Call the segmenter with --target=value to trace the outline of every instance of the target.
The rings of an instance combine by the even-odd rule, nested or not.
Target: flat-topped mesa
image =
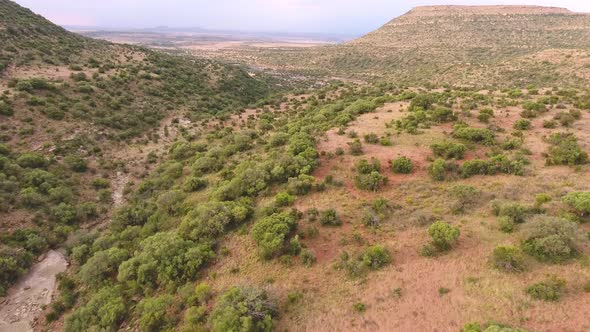
[[[534,6],[514,5],[481,6],[480,6],[443,5],[441,6],[422,6],[416,7],[409,11],[406,15],[411,16],[429,16],[452,15],[504,15],[508,14],[521,15],[534,15],[557,14],[573,14],[573,12],[565,8],[555,7]]]

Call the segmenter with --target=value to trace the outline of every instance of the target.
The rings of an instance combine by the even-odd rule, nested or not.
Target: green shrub
[[[128,251],[117,247],[113,247],[106,250],[99,251],[89,258],[85,264],[81,266],[78,276],[81,282],[87,286],[92,287],[96,287],[101,285],[108,279],[115,275],[121,263],[128,259],[129,255]]]
[[[137,307],[137,311],[140,316],[139,320],[139,324],[141,331],[148,332],[153,332],[165,330],[173,326],[174,322],[173,318],[168,315],[170,308],[174,301],[174,298],[170,295],[166,295],[150,298],[145,298],[138,303]]]
[[[357,188],[364,190],[371,191],[375,192],[379,190],[382,185],[387,183],[387,178],[383,176],[377,171],[373,171],[369,174],[359,174],[356,176],[355,181]]]
[[[526,288],[526,293],[534,299],[538,300],[549,301],[558,301],[561,297],[565,289],[566,281],[562,279],[553,276],[548,279],[544,281],[536,283]]]
[[[380,245],[375,245],[365,249],[360,256],[361,264],[366,267],[372,270],[377,270],[387,265],[391,262],[391,257],[387,249]]]
[[[492,263],[494,267],[500,270],[507,272],[521,272],[526,269],[525,260],[524,256],[522,252],[519,248],[512,246],[497,246],[494,250],[492,256]]]
[[[567,220],[553,217],[540,215],[535,217],[533,220],[524,225],[522,232],[523,241],[522,246],[525,252],[541,261],[552,262],[562,262],[577,256],[581,245],[587,241],[584,231],[575,223]]]
[[[571,133],[558,133],[551,135],[548,141],[551,145],[546,154],[546,165],[567,165],[571,166],[584,164],[588,163],[588,154],[581,149],[577,142],[577,138]]]
[[[446,159],[463,159],[465,153],[467,149],[465,145],[460,143],[444,142],[442,143],[436,143],[430,146],[434,155],[441,158]]]
[[[501,231],[506,233],[510,233],[514,231],[516,227],[516,225],[512,218],[511,218],[507,216],[503,216],[498,218],[498,224]]]
[[[284,249],[289,235],[295,230],[297,223],[296,217],[289,213],[282,213],[280,214],[274,214],[261,220],[255,224],[252,230],[252,235],[258,246],[258,250],[263,258],[268,259],[280,254]]]
[[[519,328],[513,328],[502,325],[498,325],[494,324],[489,325],[484,329],[482,329],[481,325],[478,323],[470,323],[466,324],[462,327],[461,332],[528,332],[527,330]]]
[[[514,123],[513,128],[519,130],[529,130],[531,127],[531,121],[524,119],[519,119]]]
[[[354,156],[358,156],[363,154],[362,143],[360,142],[361,141],[357,139],[352,142],[348,142],[350,154]]]
[[[450,249],[454,244],[460,236],[460,232],[458,228],[451,225],[445,222],[441,221],[437,221],[431,225],[428,229],[428,233],[432,239],[432,243],[437,250],[441,251],[445,251]]]
[[[552,198],[549,194],[545,193],[540,193],[536,195],[535,200],[535,205],[537,206],[541,206],[546,203],[550,202],[552,199]]]
[[[553,129],[557,127],[557,122],[553,120],[544,120],[543,123],[543,128],[549,129]]]
[[[413,164],[411,160],[409,158],[405,157],[400,157],[395,159],[394,159],[391,164],[392,171],[395,173],[400,174],[409,174],[412,172],[413,168]]]
[[[186,180],[183,185],[183,190],[188,193],[193,192],[195,192],[203,189],[207,187],[208,183],[205,179],[199,177],[193,176],[189,176]]]
[[[326,226],[340,226],[342,223],[339,218],[335,209],[329,209],[321,212],[319,218],[321,225]]]
[[[93,330],[118,330],[119,325],[125,317],[127,313],[127,306],[124,300],[121,290],[117,287],[105,287],[91,295],[90,300],[84,305],[78,308],[65,318],[65,332],[73,332]]]
[[[358,173],[363,174],[369,174],[372,172],[379,172],[381,167],[381,165],[380,161],[375,158],[371,158],[370,162],[365,159],[363,159],[359,160],[356,164],[356,169]]]
[[[36,153],[31,152],[29,153],[25,153],[18,157],[16,161],[19,166],[26,168],[45,168],[48,166],[49,162],[45,157],[41,155]]]
[[[590,192],[570,192],[561,200],[567,205],[576,213],[580,216],[584,217],[590,214]]]
[[[449,192],[456,200],[451,209],[452,209],[453,213],[463,213],[467,207],[473,204],[478,199],[479,193],[477,189],[471,186],[467,185],[458,184],[453,186],[449,190]]]
[[[482,128],[476,128],[468,127],[464,125],[459,124],[454,126],[453,135],[455,138],[462,139],[473,142],[477,143],[481,143],[487,145],[491,145],[495,143],[494,133],[488,129]]]
[[[94,179],[91,184],[92,184],[93,187],[98,190],[99,189],[103,189],[108,188],[110,187],[110,183],[108,179],[102,178],[96,178],[98,179]]]
[[[287,192],[279,192],[275,197],[275,203],[276,205],[281,207],[285,206],[289,206],[293,204],[296,198],[296,197],[291,195]]]
[[[159,286],[176,286],[194,280],[201,268],[207,264],[215,256],[210,244],[206,243],[197,243],[182,238],[174,232],[160,232],[141,241],[138,249],[133,257],[120,264],[117,278],[118,282],[134,284],[147,291]]]
[[[438,181],[444,181],[446,177],[446,163],[444,159],[440,158],[437,158],[429,167],[429,173],[432,179]]]
[[[526,219],[528,213],[528,209],[520,204],[516,202],[508,202],[495,200],[491,203],[493,212],[496,216],[503,217],[507,217],[515,223],[523,223]]]
[[[192,306],[187,309],[184,316],[184,323],[185,321],[184,331],[198,331],[203,330],[202,326],[206,321],[207,307],[202,305],[200,306]]]
[[[368,133],[370,134],[366,134],[364,137],[365,142],[371,144],[378,144],[379,142],[379,138],[376,134],[372,133]]]
[[[355,312],[361,313],[366,311],[366,305],[363,303],[359,303],[361,302],[353,304],[353,308]]]
[[[265,291],[254,288],[240,287],[233,287],[224,293],[217,302],[210,317],[211,330],[215,332],[238,331],[263,331],[270,332],[273,328],[273,319],[277,314],[277,305],[270,299]]]
[[[357,255],[354,259],[349,256],[348,253],[344,252],[340,255],[340,261],[334,266],[337,268],[346,270],[349,276],[354,277],[358,277],[363,275],[372,270],[377,270],[382,268],[390,263],[392,259],[387,249],[380,245],[375,245],[366,248]]]
[[[87,164],[86,160],[76,155],[69,155],[64,158],[64,160],[65,164],[72,170],[75,172],[85,172],[87,169]]]
[[[311,250],[307,249],[303,249],[301,253],[301,261],[305,266],[309,267],[316,263],[317,259],[316,256]]]

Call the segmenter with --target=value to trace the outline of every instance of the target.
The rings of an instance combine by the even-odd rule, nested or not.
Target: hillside
[[[181,129],[171,128],[183,114],[187,119],[185,124],[240,110],[266,96],[276,87],[263,78],[254,79],[240,67],[223,65],[214,61],[175,56],[140,48],[97,41],[68,32],[26,9],[10,1],[0,0],[0,221],[0,295],[4,295],[11,284],[33,264],[38,256],[49,249],[58,247],[78,228],[107,222],[113,208],[122,202],[125,189],[151,169],[165,143],[170,143]],[[150,152],[150,164],[144,163]]]
[[[421,84],[425,83],[478,86],[523,86],[529,84],[548,85],[557,83],[570,86],[587,85],[590,69],[590,14],[581,14],[558,8],[527,6],[434,6],[415,8],[365,36],[341,45],[298,50],[246,50],[234,53],[227,51],[227,56],[242,57],[245,62],[254,62],[259,66],[298,72],[310,75],[350,77],[368,80],[392,79],[406,84]]]

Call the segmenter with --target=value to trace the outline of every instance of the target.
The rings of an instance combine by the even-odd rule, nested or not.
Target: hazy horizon
[[[402,3],[393,3],[387,0],[368,0],[364,1],[342,0],[253,0],[248,2],[236,0],[219,0],[214,3],[195,3],[190,0],[103,0],[99,2],[91,0],[15,0],[20,4],[62,26],[78,26],[123,29],[139,29],[163,26],[174,28],[200,28],[212,30],[223,30],[253,32],[308,33],[351,35],[359,35],[375,29],[390,20],[405,13],[413,7],[425,5],[531,5],[564,7],[576,12],[590,12],[590,2],[579,0],[557,1],[553,0],[533,1],[517,1],[511,0],[489,1],[478,0],[468,1],[427,1],[413,0]]]

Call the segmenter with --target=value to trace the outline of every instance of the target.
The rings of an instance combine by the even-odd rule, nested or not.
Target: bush
[[[262,257],[266,259],[269,259],[283,252],[289,235],[295,230],[297,221],[294,215],[290,213],[282,213],[280,214],[274,214],[261,220],[255,224],[252,230],[252,235],[258,246],[259,251]]]
[[[363,154],[362,143],[360,142],[361,141],[357,139],[352,142],[348,142],[350,154],[354,156],[358,156]]]
[[[584,217],[590,214],[590,192],[571,192],[566,195],[563,199],[563,203],[567,204],[572,210],[580,216]]]
[[[526,269],[524,256],[522,252],[519,248],[512,246],[497,246],[494,250],[492,256],[492,263],[494,267],[500,270],[507,272],[521,272]]]
[[[519,328],[511,328],[503,325],[499,325],[493,324],[489,325],[484,329],[482,329],[481,325],[478,323],[470,323],[466,324],[462,327],[461,332],[528,332],[527,330]]]
[[[109,278],[115,276],[120,264],[130,257],[128,251],[126,250],[115,247],[109,249],[96,252],[85,264],[81,266],[78,276],[81,282],[87,286],[91,287],[95,287],[99,286]]]
[[[380,161],[375,158],[371,158],[370,162],[365,159],[363,159],[359,160],[356,164],[356,169],[358,173],[363,174],[369,174],[372,172],[379,172],[381,167],[381,165]]]
[[[17,164],[22,167],[27,168],[45,168],[48,166],[49,162],[45,157],[39,154],[30,152],[32,153],[25,153],[18,157],[17,160]]]
[[[167,315],[174,300],[173,296],[167,294],[156,297],[142,299],[137,306],[137,312],[140,314],[139,323],[141,331],[148,332],[153,332],[166,330],[174,325],[174,322],[172,318]]]
[[[444,159],[438,158],[429,166],[429,173],[432,179],[436,181],[444,181],[446,177],[446,163]]]
[[[322,211],[320,214],[320,221],[321,225],[326,226],[339,226],[342,224],[337,214],[336,210],[332,209],[327,209],[329,210]]]
[[[127,306],[123,299],[123,295],[121,291],[118,287],[104,287],[92,295],[87,304],[78,308],[70,315],[65,320],[65,332],[73,332],[93,330],[108,330],[112,331],[117,330],[119,325],[127,313]]]
[[[399,174],[409,174],[413,171],[413,166],[412,162],[409,158],[405,157],[399,157],[392,161],[391,167],[393,172]]]
[[[141,241],[134,257],[121,263],[118,270],[117,280],[138,286],[147,291],[159,286],[166,286],[173,287],[194,280],[201,268],[207,264],[215,256],[210,244],[206,243],[197,243],[182,238],[174,232],[160,232]]]
[[[368,133],[370,134],[366,134],[364,137],[365,142],[371,144],[378,144],[379,142],[379,138],[376,134],[372,133]]]
[[[446,159],[463,159],[465,153],[467,149],[464,144],[448,142],[444,142],[442,143],[436,143],[430,146],[434,155],[441,158]]]
[[[64,160],[65,164],[72,170],[75,172],[85,172],[87,169],[87,164],[86,160],[76,155],[69,155],[64,158]]]
[[[305,266],[309,267],[316,263],[317,259],[316,256],[311,250],[307,249],[303,249],[301,253],[301,261]]]
[[[549,165],[570,165],[568,166],[580,165],[588,163],[588,154],[580,148],[577,142],[577,138],[571,133],[558,133],[551,135],[548,141],[551,145],[546,154],[546,164]]]
[[[547,120],[543,121],[543,128],[549,129],[553,129],[557,127],[557,122],[553,120]]]
[[[477,189],[471,186],[467,185],[458,184],[453,186],[449,189],[449,193],[456,199],[456,201],[452,208],[453,213],[463,213],[467,207],[474,203],[478,199],[479,193]]]
[[[536,283],[526,288],[526,293],[534,299],[538,300],[551,301],[558,301],[561,297],[565,289],[566,281],[553,276],[548,279],[544,281]]]
[[[357,255],[354,259],[349,256],[348,253],[344,252],[340,255],[340,261],[335,265],[337,268],[346,270],[349,276],[354,277],[358,277],[363,275],[372,270],[377,270],[387,265],[391,262],[391,257],[387,249],[379,244],[366,248]]]
[[[459,124],[454,126],[453,135],[455,138],[462,139],[473,142],[477,143],[481,143],[487,145],[491,145],[495,143],[494,134],[491,130],[483,128],[476,128],[468,127],[464,125]]]
[[[519,130],[529,130],[531,127],[531,121],[524,119],[518,119],[514,124],[513,128]]]
[[[211,315],[210,320],[212,331],[216,332],[237,331],[263,331],[270,332],[273,328],[273,319],[277,314],[277,307],[274,301],[270,300],[266,292],[255,288],[243,287],[232,287],[220,297],[215,306]]]
[[[377,192],[383,183],[384,185],[387,181],[387,178],[383,176],[377,171],[373,171],[369,174],[360,174],[356,176],[355,181],[357,188],[364,190],[370,191]]]
[[[377,270],[385,266],[391,262],[391,257],[387,249],[380,245],[375,245],[365,249],[360,256],[361,264],[366,267],[372,270]]]
[[[276,205],[281,207],[285,206],[289,206],[293,204],[296,198],[296,197],[291,195],[287,192],[279,192],[275,197],[275,203]]]
[[[187,178],[187,179],[184,183],[182,188],[186,193],[195,192],[201,190],[207,187],[208,183],[207,180],[195,176],[191,176]]]
[[[441,251],[445,251],[450,249],[454,244],[460,236],[460,232],[458,228],[451,225],[445,222],[441,221],[437,221],[431,225],[428,229],[428,233],[432,239],[432,244],[437,250]]]
[[[359,303],[361,302],[353,304],[353,309],[357,312],[361,313],[366,311],[366,305],[363,303]]]
[[[501,231],[506,233],[510,233],[514,231],[516,227],[514,220],[507,216],[503,216],[498,218],[498,225]]]
[[[587,239],[584,232],[576,223],[563,219],[547,216],[538,216],[523,226],[522,233],[523,242],[522,247],[525,252],[541,261],[552,262],[562,262],[577,256],[580,247]]]
[[[205,323],[206,319],[207,307],[202,305],[200,306],[192,306],[187,309],[184,316],[184,320],[185,324],[184,331],[198,331],[202,330],[201,325]]]
[[[91,184],[92,184],[93,187],[98,190],[99,189],[103,189],[108,188],[110,187],[110,183],[108,179],[102,178],[96,178],[98,179],[94,179]]]
[[[528,213],[528,209],[518,203],[514,202],[507,202],[495,200],[492,203],[492,208],[493,212],[496,216],[509,218],[513,223],[523,223],[526,218]]]

